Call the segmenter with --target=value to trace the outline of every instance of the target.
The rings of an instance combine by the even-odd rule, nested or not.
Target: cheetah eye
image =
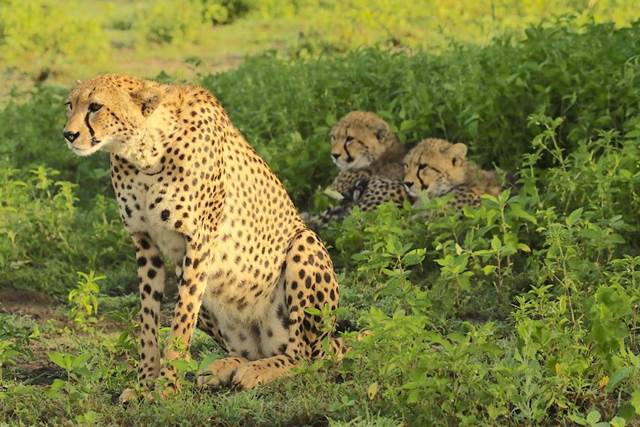
[[[348,145],[352,143],[354,140],[355,139],[351,136],[347,136],[346,140],[346,144]]]
[[[72,109],[72,103],[70,101],[66,101],[68,102],[65,102],[65,105],[69,111]]]
[[[426,164],[420,164],[418,170],[421,171],[422,171],[428,168],[428,165]]]
[[[104,105],[97,103],[93,102],[89,104],[88,110],[91,112],[96,112],[100,110],[103,106]]]

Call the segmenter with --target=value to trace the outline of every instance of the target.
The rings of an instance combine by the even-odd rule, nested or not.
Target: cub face
[[[448,193],[455,187],[466,182],[467,145],[460,143],[453,144],[445,140],[429,138],[422,141],[405,156],[404,163],[405,174],[404,184],[411,197],[417,197],[420,192],[426,191],[430,197],[437,197]]]
[[[67,113],[67,122],[64,128],[63,135],[69,148],[78,156],[88,156],[100,150],[108,151],[121,155],[143,169],[151,167],[161,155],[156,138],[149,137],[149,117],[160,102],[161,94],[158,84],[116,76],[106,75],[79,83],[70,93],[65,102]]]
[[[367,167],[379,158],[393,145],[398,143],[397,139],[386,122],[374,113],[358,111],[354,111],[349,113],[335,124],[330,132],[331,146],[331,157],[340,170],[356,169]]]

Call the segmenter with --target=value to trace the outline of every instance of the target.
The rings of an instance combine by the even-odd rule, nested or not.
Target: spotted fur
[[[198,376],[201,385],[228,383],[244,389],[288,375],[298,361],[322,356],[320,317],[305,313],[306,308],[338,307],[339,291],[331,260],[319,238],[305,227],[282,184],[234,126],[218,101],[204,88],[186,85],[167,85],[120,75],[104,75],[78,84],[67,98],[68,114],[65,134],[69,147],[79,155],[88,155],[98,150],[110,151],[112,181],[122,219],[135,244],[141,305],[138,378],[141,383],[152,387],[159,375],[167,378],[170,390],[178,387],[178,379],[166,361],[185,357],[196,325],[212,336],[230,353],[230,357],[213,363]],[[158,342],[159,313],[165,290],[165,259],[175,264],[179,283],[179,293],[171,325],[170,340],[161,359]],[[332,339],[332,347],[340,353],[343,349],[338,339]]]
[[[399,205],[409,198],[402,182],[400,181],[377,176],[371,177],[367,175],[359,180],[351,181],[354,177],[349,175],[351,171],[344,171],[338,177],[342,176],[351,182],[343,183],[334,181],[334,184],[343,197],[335,206],[328,208],[320,214],[303,217],[308,225],[315,230],[320,230],[324,228],[332,221],[341,221],[350,214],[351,210],[356,206],[364,212],[372,211],[385,202],[392,202]],[[355,170],[357,176],[359,171]]]
[[[481,194],[499,195],[501,188],[495,172],[482,170],[474,163],[467,159],[467,145],[460,143],[452,143],[442,139],[428,138],[417,144],[406,156],[404,160],[404,167],[405,171],[404,184],[411,196],[417,198],[422,191],[430,197],[438,197],[451,193],[455,196],[450,204],[457,209],[468,205],[479,205]]]

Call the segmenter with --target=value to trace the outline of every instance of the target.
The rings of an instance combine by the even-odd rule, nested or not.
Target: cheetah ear
[[[451,146],[447,151],[451,155],[452,159],[452,165],[457,166],[461,165],[466,157],[468,149],[466,145],[462,143],[456,143]]]
[[[383,128],[378,128],[380,129],[377,129],[375,134],[378,141],[380,142],[386,137],[388,132],[387,129]]]
[[[81,80],[77,79],[75,82],[76,85],[80,85],[82,82]]]
[[[150,116],[160,103],[162,98],[162,92],[158,86],[145,85],[144,87],[131,93],[130,95],[134,103],[139,106],[144,117]]]

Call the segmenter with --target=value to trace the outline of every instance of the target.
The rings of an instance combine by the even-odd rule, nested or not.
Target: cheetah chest
[[[139,184],[136,192],[132,191],[124,193],[120,202],[120,209],[127,228],[130,232],[134,233],[138,232],[147,233],[151,239],[157,246],[164,257],[170,259],[175,266],[181,266],[185,253],[185,239],[183,235],[167,227],[167,224],[161,219],[161,209],[157,206],[157,202],[158,197],[143,184]]]

